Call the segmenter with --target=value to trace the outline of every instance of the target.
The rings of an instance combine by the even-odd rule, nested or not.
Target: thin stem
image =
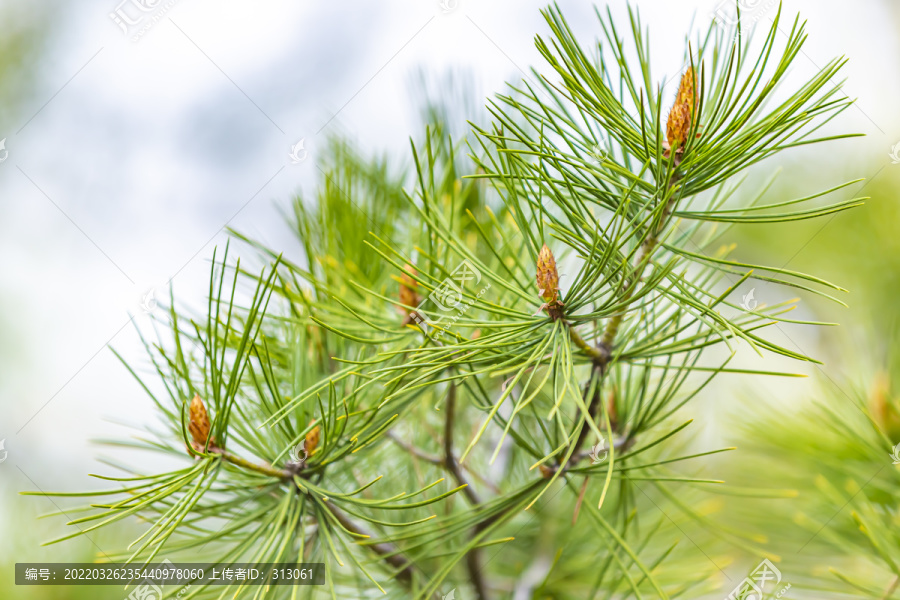
[[[644,271],[650,262],[651,255],[659,245],[659,236],[667,225],[679,196],[672,192],[681,179],[681,175],[676,171],[668,182],[666,189],[669,196],[658,224],[650,233],[643,242],[634,260],[634,281],[639,281],[643,276]],[[600,345],[611,350],[617,334],[625,315],[625,306],[621,311],[608,321]],[[626,280],[624,285],[626,292],[622,299],[626,304],[633,297],[636,286],[632,287],[630,281]],[[608,356],[606,362],[610,361]]]
[[[423,451],[402,439],[391,431],[387,431],[384,435],[411,455],[425,462],[442,468],[446,468],[446,462],[444,457],[431,454]],[[498,493],[499,489],[489,481],[475,473],[469,466],[460,464],[459,467],[480,482],[480,483]]]
[[[375,543],[367,546],[387,563],[398,570],[394,575],[396,579],[408,587],[412,585],[413,565],[394,545],[387,543]],[[221,448],[211,447],[209,451],[219,455],[225,460],[237,466],[266,475],[290,482],[295,474],[289,469],[278,469],[264,463],[260,464],[252,462]],[[353,521],[330,502],[327,506],[329,510],[346,530],[352,533],[369,538],[374,537]]]
[[[450,383],[445,408],[444,451],[443,463],[459,485],[464,485],[466,486],[462,491],[473,505],[481,504],[481,500],[468,481],[463,473],[457,460],[453,452],[452,441],[452,435],[455,428],[455,421],[456,387],[455,383]]]
[[[222,456],[223,459],[235,465],[272,477],[283,479],[290,479],[294,474],[285,469],[279,469],[271,466],[264,463],[260,464],[252,462],[223,449],[210,447],[210,452]]]
[[[428,463],[439,466],[444,466],[445,462],[444,458],[442,457],[426,453],[409,443],[404,441],[398,437],[393,432],[389,431],[385,433],[385,435],[408,453]]]
[[[609,352],[606,345],[603,344],[599,347],[590,346],[570,324],[568,329],[570,338],[579,348],[587,354],[597,363],[605,364],[609,359]]]
[[[413,564],[402,555],[393,544],[385,543],[366,545],[387,563],[399,571],[393,576],[407,587],[412,585]],[[328,509],[348,532],[369,538],[374,536],[358,525],[332,503],[327,503]]]
[[[450,382],[445,409],[444,450],[444,460],[446,468],[452,475],[459,485],[465,485],[463,492],[473,506],[481,504],[480,498],[466,479],[453,452],[453,433],[455,429],[455,413],[457,392],[456,383]],[[488,600],[487,586],[483,574],[480,548],[475,547],[466,554],[466,566],[470,580],[476,592],[476,597],[480,600]],[[477,535],[477,528],[473,535]]]
[[[599,345],[594,347],[587,343],[570,324],[568,328],[570,339],[594,360],[594,368],[591,372],[591,377],[585,387],[586,394],[589,390],[594,377],[598,377],[595,391],[588,408],[589,418],[595,418],[601,406],[602,400],[602,385],[607,368],[612,358],[612,349],[625,314],[625,308],[608,320]],[[633,269],[633,281],[639,281],[643,276],[644,271],[650,262],[651,255],[659,245],[659,237],[667,224],[679,197],[674,192],[675,187],[681,179],[681,175],[676,171],[672,176],[666,187],[668,198],[657,226],[653,228],[642,244],[635,257]],[[579,434],[570,464],[576,464],[585,455],[581,449],[587,438],[589,429],[586,422]],[[625,293],[622,299],[627,305],[633,297],[636,287],[631,285],[632,281],[626,279],[624,283]],[[627,435],[625,443],[633,443],[633,439]]]
[[[900,584],[900,574],[894,578],[892,583],[883,596],[881,600],[889,600],[893,594]]]
[[[593,379],[599,377],[595,390],[588,407],[588,414],[594,419],[600,407],[600,402],[602,402],[602,395],[600,386],[602,379],[602,368],[598,366],[592,369],[591,376],[585,386],[585,394],[589,393]],[[580,454],[580,450],[585,442],[590,430],[588,426],[583,426],[576,442],[576,448],[572,458],[581,458]]]

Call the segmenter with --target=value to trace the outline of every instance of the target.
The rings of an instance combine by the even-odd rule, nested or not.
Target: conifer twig
[[[373,552],[381,557],[390,565],[399,570],[393,575],[408,587],[412,584],[413,565],[396,546],[386,543],[377,543],[367,545]],[[243,458],[223,449],[217,448],[210,448],[210,452],[219,455],[225,460],[233,464],[261,474],[279,478],[285,481],[291,481],[295,474],[288,469],[280,469],[264,464],[258,464]],[[361,537],[370,538],[374,536],[352,520],[332,503],[327,503],[328,509],[331,513],[346,530]]]
[[[455,416],[457,393],[456,383],[450,382],[445,407],[444,454],[445,465],[459,485],[465,485],[463,492],[473,506],[481,505],[481,500],[464,475],[453,451],[453,441],[452,437],[455,430]],[[482,569],[480,548],[476,546],[466,554],[466,566],[469,577],[479,600],[488,600],[487,588]]]

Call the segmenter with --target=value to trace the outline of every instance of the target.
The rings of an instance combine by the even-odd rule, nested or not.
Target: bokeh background
[[[35,518],[57,508],[46,498],[20,497],[18,491],[97,487],[87,475],[105,468],[96,458],[148,460],[116,454],[92,441],[131,435],[123,424],[139,426],[155,419],[149,400],[107,347],[111,346],[140,368],[144,357],[134,328],[150,326],[150,314],[167,301],[169,284],[185,307],[204,305],[209,259],[232,227],[290,254],[300,252],[279,213],[298,190],[314,188],[319,175],[315,158],[331,136],[345,136],[364,153],[386,152],[399,167],[408,162],[408,140],[423,131],[422,110],[426,97],[443,103],[458,118],[484,122],[483,99],[540,63],[532,37],[547,30],[538,11],[545,3],[531,0],[436,0],[361,2],[169,0],[142,14],[130,0],[88,0],[76,3],[3,0],[0,5],[0,138],[5,138],[0,173],[0,440],[5,440],[0,462],[0,598],[120,598],[120,588],[15,588],[12,579],[13,562],[84,561],[122,541],[112,531],[43,548],[40,543],[61,534],[59,521]],[[900,307],[899,166],[888,156],[900,139],[900,43],[900,4],[891,0],[785,1],[784,12],[807,19],[810,37],[791,75],[800,81],[837,54],[847,56],[845,93],[859,101],[829,126],[828,131],[859,132],[863,137],[793,151],[749,172],[746,193],[759,190],[777,167],[781,171],[770,192],[773,196],[802,195],[864,176],[846,192],[871,198],[864,207],[815,222],[739,229],[731,236],[739,245],[738,256],[821,275],[851,290],[842,296],[849,308],[804,297],[801,315],[842,323],[840,328],[781,327],[775,339],[819,358],[826,366],[804,368],[811,378],[794,380],[722,379],[693,405],[709,415],[707,436],[729,443],[733,417],[764,403],[799,406],[816,395],[849,396],[852,385],[865,388],[890,371]],[[656,76],[663,82],[679,72],[684,36],[692,24],[705,29],[718,2],[643,0],[635,3],[652,33]],[[590,3],[568,0],[559,3],[582,40],[599,35]],[[785,290],[753,285],[755,299],[772,305],[789,297]],[[761,0],[748,3],[764,23],[778,7]],[[622,20],[627,6],[617,0],[610,8]],[[780,361],[767,356],[766,368],[777,369]]]

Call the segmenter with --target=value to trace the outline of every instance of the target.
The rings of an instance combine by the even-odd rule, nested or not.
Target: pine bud
[[[691,128],[691,121],[695,106],[695,72],[694,68],[689,68],[682,77],[674,104],[669,114],[667,122],[667,142],[669,151],[682,152]]]
[[[320,440],[320,427],[317,425],[306,434],[304,444],[304,449],[306,450],[307,456],[311,456],[314,452],[318,445]]]
[[[541,296],[548,305],[553,304],[558,298],[558,294],[559,278],[555,259],[551,251],[545,243],[539,253],[537,261],[536,276],[537,285]]]
[[[537,311],[536,315],[545,310],[554,321],[563,317],[562,309],[563,303],[559,301],[559,276],[554,256],[545,243],[539,253],[536,268],[536,279],[540,296],[545,302]]]
[[[418,293],[418,283],[414,278],[417,274],[416,270],[412,265],[406,264],[400,279],[400,283],[398,299],[403,304],[409,307],[416,307],[420,302],[420,297]]]
[[[618,431],[619,417],[616,405],[616,399],[617,389],[614,385],[608,396],[608,412],[611,429],[614,431]]]
[[[206,407],[199,395],[195,395],[190,403],[189,412],[189,424],[188,428],[193,440],[192,445],[198,452],[203,450],[206,445],[210,430],[210,423]],[[214,438],[210,438],[210,444],[211,448],[214,444]]]
[[[411,264],[406,264],[403,272],[400,277],[400,284],[398,298],[399,302],[405,306],[398,307],[406,316],[403,321],[403,325],[411,324],[414,321],[419,322],[422,318],[415,310],[408,312],[408,307],[416,307],[421,303],[421,298],[418,292],[418,283],[413,277],[418,274],[416,270]]]
[[[892,397],[890,379],[886,373],[879,373],[875,378],[870,395],[869,406],[873,419],[893,443],[900,441],[900,403]]]

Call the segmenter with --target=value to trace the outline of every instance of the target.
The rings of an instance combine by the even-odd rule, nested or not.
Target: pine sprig
[[[483,600],[525,585],[512,561],[493,559],[498,550],[526,561],[535,547],[552,549],[544,577],[526,591],[561,598],[695,596],[712,588],[717,565],[687,568],[674,543],[686,522],[703,525],[696,536],[759,549],[741,533],[714,526],[702,508],[709,489],[723,482],[703,472],[703,459],[733,448],[695,448],[686,407],[718,374],[793,375],[729,366],[739,342],[761,353],[815,361],[765,336],[777,323],[811,323],[786,317],[794,303],[745,309],[732,296],[751,278],[828,295],[845,290],[813,275],[734,260],[718,240],[729,225],[779,223],[828,215],[856,206],[862,199],[817,202],[854,182],[796,199],[742,198],[734,178],[753,165],[795,146],[851,136],[812,137],[851,104],[832,83],[844,60],[831,61],[808,81],[797,86],[786,76],[807,35],[798,18],[780,42],[781,10],[758,47],[742,43],[742,32],[713,25],[688,46],[674,99],[650,73],[651,45],[637,12],[630,9],[625,39],[609,14],[596,13],[604,39],[586,50],[555,6],[544,11],[550,34],[536,41],[547,68],[489,102],[492,124],[474,125],[470,139],[453,141],[439,122],[411,145],[410,172],[393,171],[385,159],[366,159],[338,140],[322,163],[323,177],[314,202],[296,198],[288,219],[304,251],[293,260],[237,232],[231,233],[271,263],[258,272],[214,254],[206,313],[192,318],[172,305],[166,320],[172,338],[145,343],[159,386],[138,377],[168,429],[128,444],[180,457],[184,465],[161,474],[106,477],[120,485],[113,491],[57,495],[94,497],[73,537],[135,516],[149,527],[117,558],[133,562],[201,554],[210,561],[320,561],[326,564],[325,596],[441,598],[450,588],[465,586]],[[200,588],[186,597],[298,595],[283,588]],[[646,488],[668,498],[679,511],[659,518]]]

